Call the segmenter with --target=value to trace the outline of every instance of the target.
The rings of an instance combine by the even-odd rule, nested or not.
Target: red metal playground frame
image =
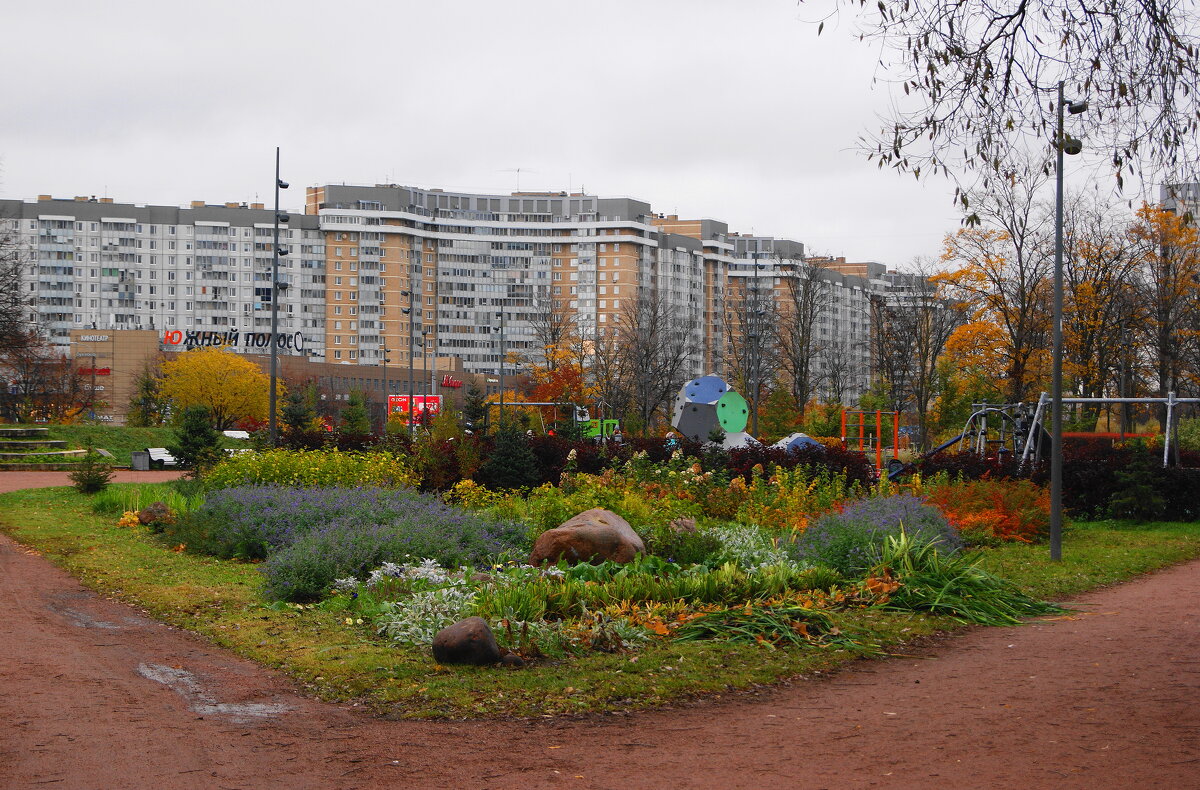
[[[882,436],[883,432],[883,415],[890,415],[892,419],[892,458],[899,458],[900,411],[887,412],[880,410],[874,411],[875,423],[873,433],[867,433],[867,419],[873,412],[866,411],[841,409],[841,440],[843,447],[850,449],[850,443],[857,439],[857,451],[866,453],[872,443],[875,449],[876,467],[878,471],[884,469]],[[858,417],[857,422],[848,422],[847,416]],[[857,427],[857,438],[852,432]],[[868,439],[872,440],[869,444]]]

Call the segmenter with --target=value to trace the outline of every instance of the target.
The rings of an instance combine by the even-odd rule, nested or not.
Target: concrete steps
[[[67,450],[67,442],[63,440],[40,440],[36,439],[20,440],[6,439],[0,436],[0,452],[15,451],[37,452],[42,451]]]

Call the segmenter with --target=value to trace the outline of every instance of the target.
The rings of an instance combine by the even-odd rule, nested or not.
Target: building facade
[[[17,242],[26,263],[24,282],[36,321],[54,347],[66,354],[72,329],[179,331],[182,345],[198,333],[237,333],[237,347],[253,352],[255,340],[246,337],[270,331],[270,283],[274,214],[259,204],[228,203],[217,207],[195,201],[187,208],[116,203],[107,198],[56,199],[44,194],[35,203],[0,199],[0,232]],[[296,216],[281,230],[281,244],[289,253],[281,260],[280,281],[284,286],[279,319],[280,333],[292,336],[292,352],[323,356],[325,248],[316,217]]]
[[[259,204],[147,206],[86,197],[0,201],[0,230],[20,245],[31,315],[57,351],[94,360],[104,352],[96,338],[130,330],[143,332],[167,352],[221,344],[250,355],[264,355],[273,341],[290,364],[364,365],[420,372],[421,382],[462,374],[496,392],[502,372],[512,375],[515,359],[538,362],[557,334],[568,328],[587,353],[649,313],[667,317],[667,332],[685,348],[680,375],[691,377],[713,372],[735,379],[750,334],[759,343],[779,345],[777,327],[751,325],[755,318],[770,315],[776,324],[795,307],[796,285],[813,277],[820,284],[811,365],[817,394],[852,402],[871,382],[870,297],[888,289],[882,264],[808,259],[802,242],[731,232],[724,222],[656,214],[645,201],[564,192],[468,193],[394,185],[330,185],[308,188],[304,213],[290,216],[281,228],[278,335],[270,336],[274,212]],[[783,366],[779,347],[756,358]],[[387,388],[394,394],[410,391],[400,375]],[[775,380],[779,370],[760,374]]]

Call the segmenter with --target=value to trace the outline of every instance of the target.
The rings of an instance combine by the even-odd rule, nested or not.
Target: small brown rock
[[[500,664],[505,667],[510,669],[521,668],[525,666],[525,662],[520,656],[508,650],[500,659]]]
[[[176,516],[173,510],[163,502],[157,501],[138,511],[138,519],[141,524],[150,527],[156,531],[162,531],[165,526],[175,523]]]
[[[492,632],[486,621],[477,616],[465,619],[443,629],[435,635],[432,647],[435,660],[442,664],[458,664],[489,665],[494,664],[501,659],[500,649]]]

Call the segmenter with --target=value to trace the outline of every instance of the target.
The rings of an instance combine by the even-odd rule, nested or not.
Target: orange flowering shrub
[[[986,479],[946,482],[928,487],[924,493],[930,503],[938,507],[952,524],[957,527],[969,543],[981,543],[1015,541],[1031,543],[1047,537],[1049,529],[1049,491],[1027,480],[994,480]]]

